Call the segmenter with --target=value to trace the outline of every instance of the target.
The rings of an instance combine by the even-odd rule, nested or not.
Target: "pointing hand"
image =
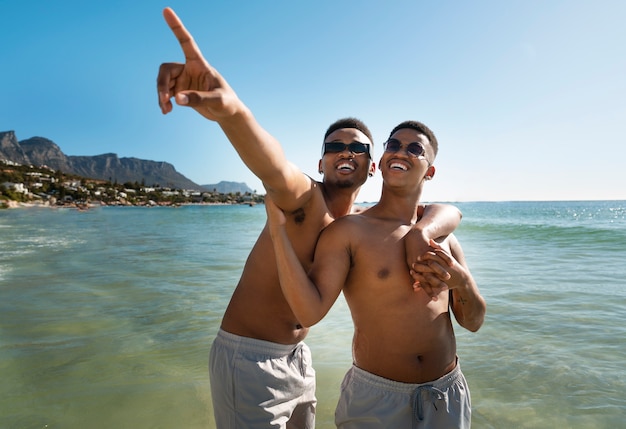
[[[174,97],[177,104],[191,107],[208,119],[216,121],[220,119],[234,115],[241,104],[235,93],[222,76],[206,61],[192,36],[172,9],[164,8],[163,15],[166,22],[178,40],[185,57],[185,63],[164,63],[160,65],[157,81],[158,101],[163,114],[170,113],[174,109],[170,98]]]

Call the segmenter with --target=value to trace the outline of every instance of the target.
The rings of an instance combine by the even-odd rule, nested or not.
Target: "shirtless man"
[[[470,426],[471,414],[469,390],[458,363],[455,337],[450,315],[451,309],[459,324],[470,331],[477,331],[483,323],[486,305],[468,269],[461,246],[452,234],[431,242],[432,249],[413,268],[421,276],[438,275],[446,279],[431,297],[424,288],[414,284],[405,264],[405,237],[416,221],[416,210],[425,180],[433,177],[436,169],[432,164],[437,152],[437,141],[430,129],[418,122],[407,120],[392,130],[379,164],[383,177],[381,201],[363,213],[346,216],[333,222],[321,234],[308,275],[293,250],[284,214],[266,198],[266,208],[277,261],[281,288],[297,319],[304,326],[312,326],[326,314],[342,290],[350,309],[354,325],[353,348],[353,365],[344,378],[335,417],[338,428],[465,428]]]
[[[314,181],[286,159],[279,142],[258,124],[254,117],[221,75],[206,61],[192,37],[172,10],[165,8],[164,18],[178,40],[185,56],[186,63],[165,63],[161,65],[157,80],[159,104],[164,115],[172,111],[172,96],[178,105],[191,107],[207,119],[217,122],[249,169],[261,179],[270,197],[286,214],[285,233],[294,243],[295,258],[306,267],[310,265],[319,233],[334,220],[350,213],[360,187],[376,169],[371,157],[373,143],[370,132],[361,121],[351,118],[338,121],[330,126],[324,138],[323,154],[318,166],[324,181]],[[303,341],[308,331],[296,318],[281,292],[271,240],[267,226],[261,233],[250,254],[223,318],[221,328],[211,348],[209,369],[215,418],[218,428],[314,428],[315,401],[315,373],[311,365],[310,351]],[[460,212],[451,205],[428,206],[423,222],[414,229],[409,257],[414,258],[426,251],[428,238],[452,232],[460,221]]]

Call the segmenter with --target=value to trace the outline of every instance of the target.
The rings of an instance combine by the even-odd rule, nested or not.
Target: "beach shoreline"
[[[165,201],[148,203],[134,204],[129,203],[123,204],[108,204],[104,202],[86,203],[80,203],[68,202],[60,204],[52,204],[48,201],[36,202],[21,202],[13,200],[0,200],[0,209],[5,209],[9,210],[16,209],[35,209],[39,208],[54,209],[62,209],[67,208],[81,210],[86,210],[103,207],[145,207],[149,208],[156,207],[172,207],[174,208],[184,206],[215,206],[238,205],[244,205],[253,206],[257,204],[256,202],[204,202],[192,203],[188,202],[180,203],[176,203]]]

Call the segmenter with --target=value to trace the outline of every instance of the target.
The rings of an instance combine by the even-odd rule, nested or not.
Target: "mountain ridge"
[[[55,170],[88,178],[120,183],[133,182],[141,183],[147,186],[153,186],[200,191],[215,190],[220,193],[253,192],[245,183],[220,181],[218,184],[200,185],[192,181],[177,171],[173,165],[167,162],[147,160],[131,157],[120,157],[114,153],[108,153],[92,156],[67,156],[58,145],[51,140],[44,137],[33,137],[23,140],[18,140],[14,131],[0,132],[0,157],[17,164],[41,166],[46,166]]]

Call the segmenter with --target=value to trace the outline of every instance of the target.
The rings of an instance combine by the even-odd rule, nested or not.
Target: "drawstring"
[[[436,400],[442,400],[446,398],[444,392],[437,388],[432,385],[424,385],[416,388],[413,394],[412,403],[412,407],[414,416],[418,421],[422,421],[424,419],[423,410],[423,401],[421,400],[422,392],[427,393],[430,401],[435,409],[437,410],[436,404]]]
[[[306,370],[304,362],[304,352],[302,344],[299,344],[295,349],[292,354],[292,361],[297,359],[297,365],[299,366],[300,372],[303,378],[305,378],[306,374]]]

